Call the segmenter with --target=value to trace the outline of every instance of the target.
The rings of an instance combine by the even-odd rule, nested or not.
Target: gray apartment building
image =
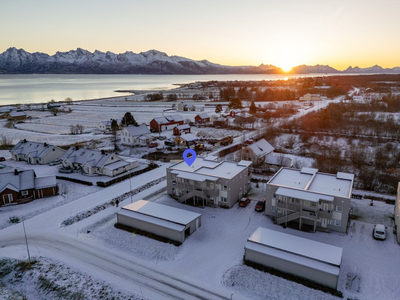
[[[224,161],[218,162],[214,156],[202,158],[196,158],[195,162],[189,167],[183,160],[167,168],[167,190],[169,195],[181,202],[192,201],[198,205],[218,207],[218,206],[230,208],[249,191],[251,187],[250,183],[251,175],[249,171],[249,167],[252,162],[243,160],[237,163]]]
[[[266,197],[266,205],[265,214],[269,216],[274,217],[277,224],[287,224],[289,222],[297,222],[300,229],[305,224],[313,226],[313,230],[325,231],[332,230],[342,232],[346,232],[349,215],[351,197],[354,178],[353,174],[338,172],[336,175],[332,174],[320,173],[317,169],[311,168],[304,168],[300,170],[286,168],[282,168],[267,182]]]

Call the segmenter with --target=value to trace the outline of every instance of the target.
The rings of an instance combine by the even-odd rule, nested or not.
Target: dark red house
[[[15,170],[10,172],[0,173],[0,206],[18,203],[24,203],[29,202],[35,199],[49,196],[53,196],[57,194],[57,185],[55,176],[36,177],[34,170],[25,170],[21,171]]]
[[[153,132],[160,132],[164,130],[172,129],[177,125],[183,125],[184,121],[182,117],[178,114],[177,115],[173,115],[160,117],[154,118],[150,123],[150,130]]]
[[[203,112],[204,113],[201,113],[195,116],[195,122],[200,123],[209,123],[210,121],[210,117],[207,113]]]
[[[187,124],[183,124],[185,125],[180,125],[173,128],[173,134],[179,136],[183,133],[185,134],[190,133],[191,133],[191,127]]]

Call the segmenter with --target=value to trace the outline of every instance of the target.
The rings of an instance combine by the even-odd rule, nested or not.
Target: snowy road
[[[60,228],[60,223],[71,215],[90,208],[129,191],[129,182],[125,181],[34,217],[25,221],[31,256],[43,256],[53,258],[61,261],[93,276],[114,284],[137,295],[141,295],[149,299],[230,299],[230,292],[189,278],[178,273],[161,271],[151,267],[139,259],[127,255],[122,252],[95,244],[90,239],[78,238],[77,230],[78,226],[93,224],[106,215],[113,215],[118,208],[111,207],[93,216],[71,226]],[[0,257],[5,257],[21,259],[26,259],[26,248],[21,223],[0,231]],[[159,168],[135,177],[133,188],[149,181],[165,176],[166,164]],[[165,188],[165,181],[134,196],[134,201],[151,194],[157,189]],[[240,299],[240,295],[235,295],[235,299]],[[128,199],[123,202],[131,201]]]

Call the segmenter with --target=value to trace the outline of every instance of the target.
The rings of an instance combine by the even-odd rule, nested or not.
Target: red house
[[[191,127],[187,124],[183,124],[185,125],[180,125],[173,128],[173,134],[179,136],[183,133],[185,134],[190,133],[191,133]]]
[[[160,132],[163,130],[173,129],[176,125],[183,125],[184,121],[182,117],[178,114],[176,115],[165,116],[161,117],[155,118],[150,122],[150,130],[153,132]]]
[[[200,123],[209,123],[210,121],[210,116],[206,113],[202,112],[204,113],[201,113],[195,116],[195,122]]]
[[[36,177],[34,170],[27,170],[19,171],[15,169],[13,172],[0,173],[0,206],[5,205],[19,203],[26,203],[38,198],[42,198],[48,196],[53,196],[57,194],[57,185],[55,176]]]

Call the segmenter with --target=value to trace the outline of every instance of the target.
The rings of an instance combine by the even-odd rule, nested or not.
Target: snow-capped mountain
[[[302,65],[300,65],[292,69],[292,73],[302,74],[317,73],[337,73],[341,72],[333,68],[328,65],[320,65],[318,64],[314,66]]]
[[[178,56],[169,56],[165,53],[159,51],[153,50],[137,54],[129,51],[121,54],[117,54],[110,52],[102,52],[97,50],[92,53],[86,50],[80,48],[66,52],[58,52],[52,56],[42,53],[29,53],[22,49],[10,48],[0,55],[0,72],[5,73],[88,73],[125,74],[214,74],[241,73],[274,73],[278,68],[270,68],[266,71],[262,68],[250,66],[237,67],[225,66],[212,63],[206,60],[197,61]]]

